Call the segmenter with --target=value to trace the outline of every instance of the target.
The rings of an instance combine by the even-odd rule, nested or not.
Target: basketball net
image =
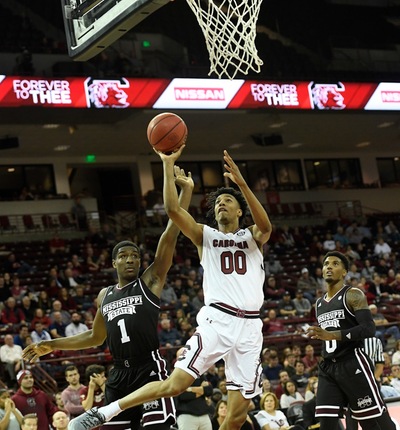
[[[259,57],[255,44],[256,32],[256,25],[262,0],[219,0],[186,0],[194,13],[205,37],[210,61],[210,70],[208,76],[215,72],[221,78],[225,76],[233,80],[238,72],[247,75],[250,69],[258,73],[263,62]]]

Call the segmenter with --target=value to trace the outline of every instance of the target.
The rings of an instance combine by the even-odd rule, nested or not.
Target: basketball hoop
[[[220,0],[217,5],[217,0],[187,0],[188,4],[194,13],[201,28],[206,41],[206,45],[209,53],[210,67],[209,75],[215,72],[220,79],[223,75],[233,80],[238,72],[247,75],[250,69],[258,73],[263,62],[259,57],[255,44],[256,32],[256,25],[262,0]]]

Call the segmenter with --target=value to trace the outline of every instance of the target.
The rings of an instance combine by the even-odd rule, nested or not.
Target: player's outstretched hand
[[[194,186],[194,182],[192,178],[191,172],[186,173],[184,169],[182,169],[175,165],[174,168],[175,182],[181,189],[185,188],[192,189],[193,191]]]
[[[224,162],[225,162],[224,166],[227,171],[228,172],[224,172],[224,176],[227,177],[233,182],[239,186],[240,186],[246,183],[238,167],[229,154],[225,149],[224,151]]]
[[[156,150],[157,149],[153,147],[153,149],[159,156],[163,162],[167,160],[170,161],[175,162],[180,156],[184,149],[186,145],[183,145],[175,151],[169,154],[166,154],[160,151]]]
[[[41,342],[34,344],[32,344],[25,348],[22,355],[23,359],[29,362],[33,363],[38,360],[38,358],[44,355],[51,353],[54,349],[49,345],[47,341],[41,341]]]

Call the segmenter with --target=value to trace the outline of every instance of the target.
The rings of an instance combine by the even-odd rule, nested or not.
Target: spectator
[[[277,353],[276,352],[272,352],[269,357],[267,366],[263,369],[263,376],[270,380],[277,380],[279,379],[280,371],[284,370],[283,369],[283,365],[279,363],[279,358]]]
[[[356,281],[359,281],[361,277],[361,275],[355,263],[351,263],[353,264],[350,264],[350,268],[346,276],[346,280],[347,280],[354,278],[358,280]]]
[[[0,360],[8,377],[9,384],[14,386],[17,382],[17,378],[16,376],[21,367],[22,359],[22,350],[21,346],[14,344],[14,340],[12,334],[7,334],[4,338],[4,344],[0,348]]]
[[[61,302],[62,305],[62,309],[67,310],[65,311],[71,312],[76,311],[77,305],[74,299],[70,294],[68,288],[64,287],[60,288],[57,295],[57,299]]]
[[[296,372],[295,366],[296,360],[296,356],[292,353],[294,352],[291,352],[287,354],[286,359],[286,363],[284,369],[288,374],[291,379]]]
[[[277,280],[274,275],[270,275],[267,279],[265,290],[265,298],[268,299],[276,300],[276,301],[281,299],[285,292],[284,288],[278,286]]]
[[[365,259],[364,261],[364,265],[361,271],[361,277],[365,278],[367,281],[372,279],[375,271],[375,267],[371,264],[371,260],[369,259]]]
[[[60,253],[65,253],[67,248],[66,249],[66,244],[64,239],[60,238],[59,234],[56,231],[54,235],[49,241],[49,250],[51,254]]]
[[[4,303],[11,295],[11,287],[5,283],[4,274],[0,273],[0,302]]]
[[[384,258],[386,260],[388,259],[391,252],[391,248],[388,244],[388,243],[384,241],[383,237],[379,237],[376,244],[375,243],[374,251],[374,255],[380,258]]]
[[[13,331],[15,332],[21,323],[26,323],[25,316],[21,310],[21,309],[16,307],[16,301],[14,297],[9,297],[5,303],[5,305],[1,313],[0,323],[1,323],[0,327],[2,331]]]
[[[16,275],[13,276],[11,291],[11,294],[17,301],[18,302],[25,296],[28,290],[27,286],[25,286],[21,285],[21,283],[20,278]]]
[[[50,340],[51,338],[49,332],[45,330],[41,321],[36,321],[34,330],[31,333],[32,340],[35,344],[43,340]]]
[[[303,296],[303,292],[300,288],[296,291],[296,295],[294,299],[293,298],[293,303],[296,310],[296,315],[299,316],[309,316],[312,308],[311,304],[309,300]]]
[[[3,267],[5,272],[12,274],[22,275],[33,271],[33,268],[26,262],[22,260],[17,260],[17,259],[14,253],[10,253]]]
[[[60,311],[57,311],[53,312],[53,322],[50,324],[49,329],[50,334],[53,339],[63,337],[65,337],[65,330],[67,326],[62,320],[62,315]]]
[[[161,329],[159,333],[160,345],[167,348],[170,348],[174,346],[181,346],[181,339],[179,333],[175,327],[171,327],[171,319],[162,319],[161,322]]]
[[[284,385],[290,378],[288,373],[286,370],[282,369],[279,373],[279,384],[277,385],[275,389],[275,393],[278,399],[280,399],[280,398],[284,392]]]
[[[293,236],[290,230],[288,225],[282,225],[282,230],[278,238],[279,243],[287,249],[292,249],[295,245],[295,241]]]
[[[77,196],[76,196],[74,200],[74,204],[71,209],[71,212],[72,218],[75,222],[79,230],[87,230],[87,215],[85,206],[83,205],[81,201],[81,197]]]
[[[319,360],[314,354],[314,348],[311,344],[307,344],[305,348],[305,354],[303,358],[302,357],[302,361],[304,364],[305,368],[304,370],[306,374],[310,375],[314,375],[317,373]]]
[[[85,387],[80,383],[80,375],[77,367],[73,365],[69,365],[65,370],[65,378],[69,385],[62,391],[62,398],[64,405],[65,411],[73,418],[83,413],[85,410],[81,403],[80,391]]]
[[[60,391],[54,394],[56,395],[54,396],[56,405],[59,410],[63,411],[65,410],[64,405],[62,398],[62,392]]]
[[[208,412],[209,409],[205,398],[211,396],[213,392],[212,385],[202,375],[193,382],[192,386],[175,398],[177,417],[177,421],[178,429],[207,430],[212,430],[211,421]],[[177,353],[178,358],[182,350],[180,348]]]
[[[14,344],[17,345],[19,345],[23,350],[27,345],[26,341],[29,334],[29,329],[27,325],[25,324],[21,324],[19,330],[19,334],[15,335],[14,338]]]
[[[51,307],[52,307],[52,303],[46,290],[41,290],[39,293],[38,298],[37,307],[41,308],[46,314],[50,313]]]
[[[74,300],[76,304],[76,307],[78,311],[85,311],[89,309],[92,305],[92,300],[89,295],[85,293],[84,287],[80,285],[78,285],[75,289],[75,293]]]
[[[81,322],[81,315],[77,312],[73,312],[71,316],[71,323],[66,326],[65,333],[66,337],[74,336],[75,335],[88,331],[88,327],[86,325]]]
[[[368,292],[368,293],[374,297],[377,303],[380,301],[384,301],[388,299],[390,299],[390,295],[393,293],[392,289],[388,286],[382,281],[382,277],[377,273],[375,273],[372,282],[369,283]]]
[[[400,241],[400,234],[399,230],[392,220],[391,220],[385,225],[384,230],[388,236],[388,240],[392,243],[396,243]]]
[[[315,382],[318,381],[318,377],[316,376],[310,376],[308,383],[306,388],[304,397],[306,402],[307,401],[310,400],[315,397],[316,392],[315,391]]]
[[[290,407],[292,403],[300,401],[304,401],[304,400],[303,396],[299,393],[296,382],[292,380],[289,380],[284,383],[284,392],[281,397],[280,400],[280,404],[281,408],[285,410]]]
[[[73,271],[72,268],[66,267],[68,268],[64,269],[63,275],[64,281],[63,285],[69,289],[77,287],[80,283],[78,278],[74,277]]]
[[[193,315],[194,308],[190,301],[189,300],[189,296],[186,292],[182,292],[182,293],[176,304],[176,310],[181,309],[183,310],[186,316],[190,318],[191,315]]]
[[[39,426],[38,418],[36,414],[37,413],[32,413],[24,415],[22,419],[21,430],[38,430]]]
[[[312,276],[311,277],[307,268],[303,268],[301,271],[301,275],[297,282],[297,288],[303,290],[304,297],[305,297],[312,303],[314,303],[315,299],[315,291],[317,287],[317,284],[315,280]]]
[[[38,430],[48,430],[51,422],[53,414],[57,411],[57,408],[46,394],[42,390],[34,388],[34,379],[30,370],[21,370],[17,375],[17,381],[20,387],[16,393],[12,398],[15,404],[16,408],[20,411],[22,415],[32,414],[36,414],[38,419]]]
[[[22,300],[20,308],[22,311],[24,315],[24,319],[27,324],[29,323],[31,324],[34,318],[36,309],[38,308],[35,302],[31,300],[31,298],[27,295],[22,298]]]
[[[275,257],[273,254],[270,254],[268,260],[264,261],[264,269],[267,277],[271,276],[272,275],[276,275],[283,272],[285,270],[284,269],[280,262]]]
[[[262,430],[288,430],[289,428],[292,430],[299,430],[302,428],[296,425],[290,427],[285,414],[279,409],[279,401],[276,396],[272,393],[266,393],[261,397],[260,404],[260,410],[255,416],[256,419],[259,425]]]
[[[267,317],[263,319],[263,332],[272,335],[276,335],[287,334],[287,331],[283,323],[282,319],[277,318],[276,312],[275,309],[269,309],[267,315]]]
[[[226,416],[227,412],[227,401],[220,399],[216,405],[215,410],[215,414],[211,422],[212,422],[212,430],[218,430],[222,424]]]
[[[52,425],[55,430],[67,430],[69,421],[69,417],[68,416],[64,411],[61,410],[54,413],[52,421]]]
[[[348,244],[349,243],[348,238],[345,234],[342,226],[338,226],[336,232],[333,237],[333,239],[335,242],[339,241],[342,248],[345,248]]]
[[[327,232],[325,236],[325,239],[323,243],[323,248],[326,252],[335,250],[336,248],[335,240],[333,238],[331,232]]]
[[[396,341],[400,340],[400,333],[399,329],[396,325],[388,326],[384,326],[389,324],[388,320],[387,320],[383,314],[378,312],[378,308],[374,303],[368,306],[371,312],[373,320],[376,326],[376,331],[375,336],[380,339],[383,345],[386,346],[387,341],[387,337],[393,336]]]
[[[60,301],[59,300],[55,300],[52,304],[52,311],[49,316],[52,321],[54,322],[54,313],[57,312],[61,313],[61,318],[63,323],[65,324],[69,324],[71,319],[71,314],[67,311],[62,309],[62,305]]]
[[[279,301],[278,306],[279,315],[285,317],[295,316],[297,315],[297,311],[295,306],[291,298],[290,292],[286,291],[283,296],[281,300]]]
[[[22,415],[20,411],[16,408],[14,402],[11,400],[9,390],[2,388],[0,390],[0,428],[3,430],[20,430],[20,426],[22,423]]]
[[[105,374],[105,370],[104,366],[96,364],[87,366],[85,373],[85,377],[88,383],[88,385],[84,387],[80,390],[80,395],[81,403],[86,412],[94,406],[104,406],[105,386],[106,378]]]
[[[39,308],[36,308],[34,312],[34,317],[32,320],[30,327],[32,331],[35,327],[36,322],[41,322],[43,327],[43,329],[48,330],[50,325],[51,325],[51,321],[49,317],[44,313],[43,309]]]
[[[309,375],[305,372],[305,366],[302,360],[297,360],[295,364],[296,373],[292,376],[292,381],[296,382],[297,386],[301,388],[305,388],[308,384]]]

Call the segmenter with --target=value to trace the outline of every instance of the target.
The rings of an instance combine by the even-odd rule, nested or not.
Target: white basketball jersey
[[[201,264],[204,270],[203,281],[204,296],[206,305],[217,302],[221,302],[242,310],[257,311],[262,307],[264,298],[263,287],[265,276],[263,265],[263,256],[249,229],[239,229],[234,233],[224,233],[205,225],[203,231],[203,244]]]

